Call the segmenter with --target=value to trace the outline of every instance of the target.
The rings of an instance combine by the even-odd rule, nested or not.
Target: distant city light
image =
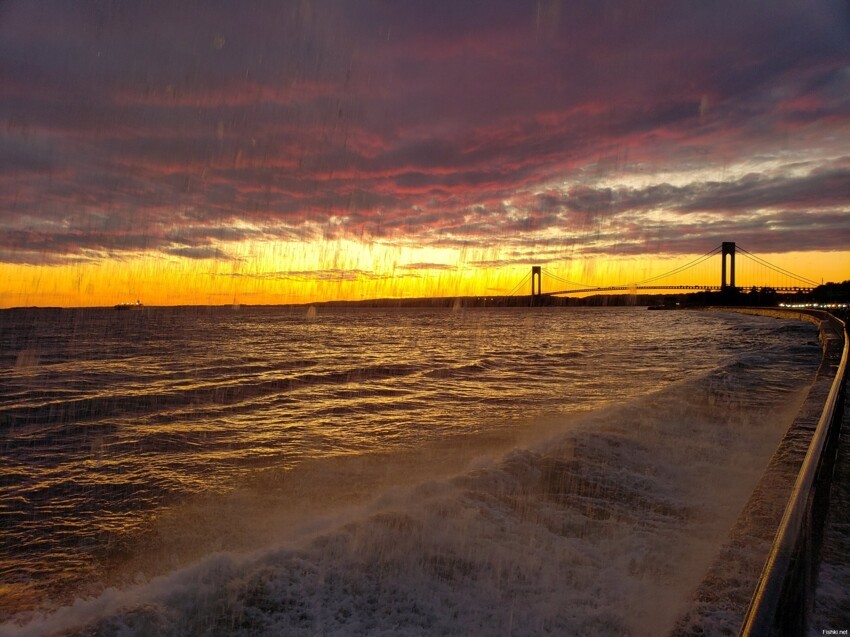
[[[844,303],[832,303],[828,304],[810,303],[804,303],[792,304],[780,303],[778,306],[795,309],[805,308],[828,309],[843,309],[848,308],[850,304]]]

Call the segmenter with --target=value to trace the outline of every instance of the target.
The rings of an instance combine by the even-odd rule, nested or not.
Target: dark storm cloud
[[[30,139],[24,136],[8,133],[0,138],[2,142],[0,146],[0,179],[17,179],[47,174],[57,170],[56,152],[52,144],[44,140]]]
[[[0,259],[11,262],[51,262],[90,250],[92,255],[148,250],[197,258],[218,258],[221,241],[350,237],[455,247],[537,242],[540,232],[587,233],[587,251],[607,240],[621,254],[647,245],[640,213],[658,208],[679,213],[708,212],[724,217],[730,235],[744,231],[756,211],[801,211],[809,222],[841,231],[839,211],[847,208],[847,172],[819,165],[819,158],[837,154],[850,136],[850,47],[844,6],[838,0],[725,2],[603,0],[599,2],[517,1],[397,3],[331,0],[288,2],[154,2],[143,3],[6,2],[0,5],[0,192]],[[614,185],[618,176],[638,171],[650,177],[656,169],[703,170],[756,156],[793,162],[776,150],[779,138],[812,164],[808,176],[788,171],[677,185],[652,183],[637,189]],[[600,230],[604,220],[619,226]]]
[[[847,207],[850,190],[850,167],[822,167],[802,176],[771,176],[760,174],[748,174],[739,179],[721,182],[694,182],[681,187],[663,183],[642,188],[574,187],[563,193],[544,193],[538,196],[538,207],[543,210],[561,209],[572,212],[611,215],[660,209],[682,213],[707,212],[727,216],[740,217],[742,212],[779,208],[794,209],[807,212],[815,210]]]
[[[169,254],[182,257],[201,260],[206,259],[212,259],[228,261],[231,260],[239,260],[220,249],[209,246],[199,246],[195,247],[183,246],[176,246],[178,247],[166,248],[164,251]]]
[[[847,244],[846,238],[850,235],[850,220],[846,213],[816,214],[803,215],[795,212],[757,217],[741,223],[724,220],[681,226],[672,226],[668,224],[652,224],[644,228],[646,235],[651,238],[650,244],[659,252],[670,254],[699,254],[733,236],[737,244],[755,253],[779,253],[795,251],[833,251],[846,250]],[[640,255],[645,253],[646,242],[634,242],[617,247],[620,254]]]
[[[7,250],[37,253],[74,256],[98,253],[102,256],[127,250],[138,251],[149,249],[154,241],[146,234],[135,234],[127,232],[113,233],[98,231],[71,231],[35,229],[31,230],[16,230],[4,232],[3,249]]]

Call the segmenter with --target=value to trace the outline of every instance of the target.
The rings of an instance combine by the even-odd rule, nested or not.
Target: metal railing
[[[848,358],[848,332],[844,322],[830,315],[830,319],[840,324],[844,339],[841,359],[822,412],[781,521],[767,560],[738,637],[764,637],[774,635],[805,635],[811,607],[813,585],[822,528],[814,518],[821,515],[828,495],[832,463],[829,452],[836,445],[842,417],[839,407]]]

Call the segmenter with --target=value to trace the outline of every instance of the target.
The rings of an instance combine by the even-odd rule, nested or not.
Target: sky
[[[57,2],[4,0],[0,9],[0,305],[89,306],[139,300],[147,304],[277,303],[382,297],[509,293],[536,264],[544,267],[544,292],[562,284],[548,275],[592,285],[630,284],[672,270],[728,240],[788,271],[818,282],[850,279],[850,2],[846,0],[438,0],[399,2],[384,0]],[[719,284],[720,261],[718,256],[669,282]],[[740,258],[738,284],[793,284]]]

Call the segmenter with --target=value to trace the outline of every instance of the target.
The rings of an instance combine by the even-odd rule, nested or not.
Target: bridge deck
[[[625,285],[621,286],[613,286],[586,288],[580,288],[542,293],[546,296],[554,296],[572,294],[604,292],[615,291],[626,291],[633,292],[645,290],[694,290],[712,292],[722,291],[723,287],[714,285],[634,285],[632,286]],[[767,288],[781,293],[796,292],[809,292],[813,290],[813,287],[807,287],[797,286],[789,287],[771,287]],[[738,290],[748,289],[739,287]]]

